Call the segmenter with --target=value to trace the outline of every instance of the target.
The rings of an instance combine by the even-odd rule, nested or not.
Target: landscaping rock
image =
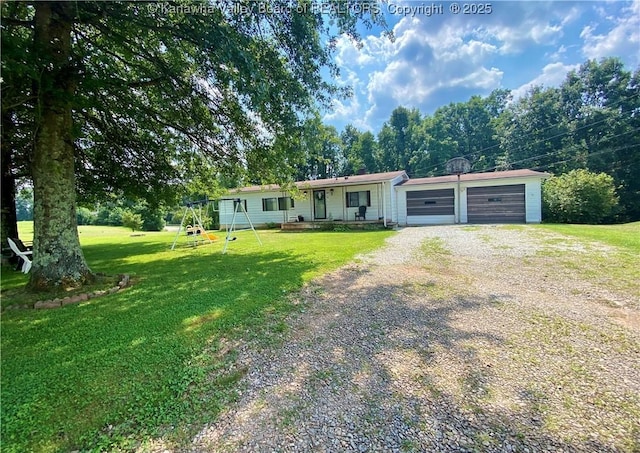
[[[119,286],[121,287],[125,287],[129,285],[130,280],[130,276],[127,274],[121,274],[119,277]]]
[[[82,301],[81,295],[74,295],[76,296],[69,297],[65,297],[62,302],[62,306],[73,304],[76,304]]]
[[[56,300],[40,301],[35,303],[34,306],[35,309],[44,309],[59,308],[61,305],[61,301],[58,299],[54,299]]]

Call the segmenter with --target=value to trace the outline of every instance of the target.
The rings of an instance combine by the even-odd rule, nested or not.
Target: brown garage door
[[[496,186],[484,187],[467,188],[467,211],[468,223],[525,223],[526,219],[525,206],[525,184]]]
[[[413,216],[438,215],[454,215],[454,189],[441,189],[438,190],[408,191],[406,195],[407,199],[407,216]]]

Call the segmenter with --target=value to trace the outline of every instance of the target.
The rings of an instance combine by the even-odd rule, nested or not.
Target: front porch
[[[333,220],[299,221],[286,222],[281,224],[281,230],[284,231],[317,230],[354,230],[377,229],[392,228],[396,226],[396,223],[387,221],[385,227],[385,222],[381,219],[379,220],[363,220],[355,221]]]

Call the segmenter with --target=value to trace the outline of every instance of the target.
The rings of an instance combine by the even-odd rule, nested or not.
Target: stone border
[[[33,304],[16,304],[5,307],[5,310],[36,309],[50,309],[62,307],[68,305],[75,304],[118,292],[119,291],[131,285],[131,280],[129,274],[120,274],[118,277],[118,285],[105,290],[98,290],[88,293],[84,293],[66,297],[47,300],[38,301]]]

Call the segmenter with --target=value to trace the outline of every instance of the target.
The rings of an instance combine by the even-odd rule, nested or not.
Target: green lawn
[[[355,254],[379,247],[392,231],[287,233],[259,231],[264,246],[259,246],[251,231],[238,233],[238,240],[230,244],[228,255],[221,255],[222,242],[193,248],[184,245],[173,251],[169,250],[175,233],[149,233],[134,237],[125,228],[79,227],[84,253],[93,271],[109,274],[129,273],[135,285],[116,294],[53,310],[4,311],[2,315],[2,386],[1,431],[3,452],[131,449],[147,439],[162,436],[179,442],[192,436],[207,420],[211,420],[231,399],[244,370],[234,366],[234,351],[225,347],[235,338],[253,337],[266,342],[285,326],[280,320],[295,307],[289,294],[311,279],[352,259]],[[2,268],[2,306],[21,302],[20,289],[27,277],[9,268]],[[28,239],[30,224],[20,224],[23,239]]]
[[[542,224],[537,227],[559,233],[578,237],[585,240],[592,240],[602,242],[612,246],[619,247],[640,255],[640,222],[635,222],[619,225],[592,225]]]
[[[546,224],[536,225],[534,231],[544,232],[548,231],[577,238],[585,246],[589,253],[571,253],[555,250],[551,247],[543,253],[549,257],[553,257],[566,267],[588,279],[599,286],[609,288],[613,291],[620,290],[628,291],[631,295],[640,299],[640,294],[638,284],[640,280],[640,222],[618,225],[584,225]],[[547,239],[541,237],[541,241],[549,241],[550,245],[563,241],[562,237]],[[593,247],[599,244],[609,246],[611,250],[603,250],[599,247]]]

